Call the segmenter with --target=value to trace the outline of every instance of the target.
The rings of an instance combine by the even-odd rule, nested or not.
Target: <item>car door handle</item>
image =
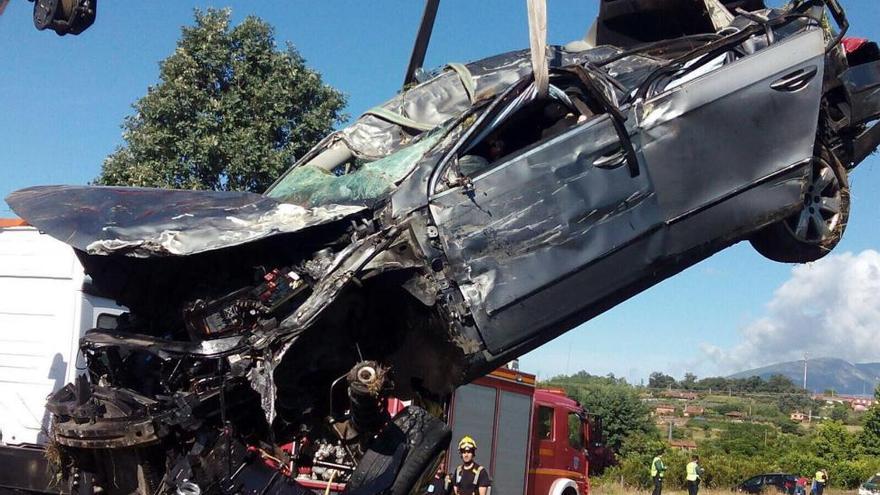
[[[795,92],[806,87],[810,82],[818,73],[818,69],[815,65],[808,68],[795,71],[777,80],[770,85],[771,88],[778,91],[789,92]]]
[[[593,162],[593,166],[600,168],[609,169],[618,167],[624,164],[626,160],[626,155],[623,148],[619,148],[598,158]]]

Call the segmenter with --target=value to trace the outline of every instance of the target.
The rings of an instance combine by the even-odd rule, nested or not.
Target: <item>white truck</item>
[[[72,249],[65,244],[41,233],[18,219],[0,219],[0,467],[0,490],[9,489],[55,492],[63,491],[64,487],[57,486],[49,472],[45,454],[49,416],[45,409],[46,397],[74,379],[83,364],[78,352],[78,339],[91,328],[114,328],[117,316],[126,310],[91,290],[90,283]]]

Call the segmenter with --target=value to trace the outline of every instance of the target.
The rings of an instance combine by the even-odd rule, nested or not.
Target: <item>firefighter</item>
[[[460,441],[458,445],[462,463],[456,470],[453,482],[453,486],[455,495],[487,495],[491,483],[488,471],[474,461],[477,446],[473,438],[469,436],[464,436]]]
[[[651,465],[650,472],[654,485],[652,495],[661,495],[663,479],[665,474],[666,467],[662,460],[663,451],[660,451],[653,459]]]
[[[697,495],[702,474],[703,474],[703,470],[699,463],[699,457],[695,454],[694,454],[691,461],[686,466],[686,482],[688,493],[690,495]]]
[[[452,492],[451,476],[445,471],[445,461],[441,461],[434,476],[425,488],[424,493],[426,495],[450,495]],[[443,456],[445,459],[445,452]]]

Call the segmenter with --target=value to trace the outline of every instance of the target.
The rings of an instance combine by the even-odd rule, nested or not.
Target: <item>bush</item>
[[[829,482],[834,486],[847,489],[852,489],[857,487],[869,478],[874,474],[880,471],[880,459],[872,456],[864,456],[854,459],[837,462],[828,469],[829,473]]]
[[[778,460],[778,470],[797,475],[812,477],[817,470],[822,468],[823,464],[822,460],[818,457],[805,449],[804,451],[794,451],[786,453]]]
[[[714,455],[701,457],[701,464],[704,469],[704,482],[707,487],[719,489],[730,489],[752,476],[766,472],[765,464],[756,458],[736,455]]]

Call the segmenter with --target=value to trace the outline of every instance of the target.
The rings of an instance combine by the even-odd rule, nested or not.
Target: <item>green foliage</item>
[[[818,410],[818,406],[806,393],[786,393],[778,397],[777,402],[778,407],[781,412],[787,414],[797,411],[806,412],[812,409]]]
[[[777,418],[773,420],[773,424],[783,433],[790,434],[794,434],[798,435],[801,434],[801,429],[798,423],[793,421],[788,418],[782,417],[784,418]]]
[[[649,375],[649,381],[648,386],[651,388],[662,388],[673,387],[676,383],[675,379],[671,376],[660,372],[654,372]]]
[[[96,182],[105,185],[125,185],[170,188],[262,191],[298,158],[342,120],[340,112],[346,102],[343,95],[323,82],[318,74],[306,67],[304,61],[292,45],[288,44],[284,50],[277,50],[272,27],[256,17],[249,17],[236,26],[230,28],[230,10],[195,11],[195,26],[184,27],[175,52],[160,64],[160,82],[134,104],[135,114],[126,118],[123,125],[125,144],[108,157]]]
[[[604,377],[594,376],[582,371],[575,375],[555,377],[547,385],[564,387],[568,395],[579,401],[588,412],[602,420],[602,431],[606,444],[615,452],[620,452],[625,439],[630,435],[641,433],[650,434],[656,430],[650,419],[648,407],[641,401],[638,392],[623,379],[611,375]]]
[[[832,407],[830,414],[830,418],[835,421],[838,421],[844,423],[847,421],[849,414],[849,408],[844,404],[839,403],[835,403]]]
[[[859,440],[862,447],[866,453],[876,456],[880,456],[880,403],[878,401],[863,415],[863,430]],[[880,401],[880,384],[875,390],[875,400]]]
[[[739,393],[755,393],[759,392],[782,393],[788,393],[803,392],[800,388],[793,383],[791,379],[783,375],[777,374],[770,376],[766,381],[758,376],[754,376],[746,378],[735,378],[711,377],[700,379],[693,373],[686,373],[681,381],[677,381],[671,376],[658,372],[652,372],[649,377],[649,388],[680,388],[688,390],[707,391],[727,391]]]
[[[827,463],[834,463],[852,458],[853,454],[859,452],[857,438],[846,429],[840,422],[832,421],[825,421],[816,428],[811,441],[811,450],[822,460]]]
[[[723,431],[719,437],[706,445],[706,448],[710,448],[715,451],[729,455],[751,457],[759,454],[766,450],[768,440],[772,440],[776,437],[775,429],[767,425],[744,423],[731,424]]]
[[[857,487],[877,472],[880,472],[880,459],[873,456],[862,456],[849,460],[843,460],[832,465],[829,472],[830,481],[835,485],[840,487],[852,489]]]
[[[875,406],[865,414],[865,432],[860,435],[853,434],[839,421],[825,421],[810,430],[793,422],[775,406],[784,404],[792,408],[818,410],[810,398],[799,392],[788,392],[778,398],[712,396],[703,406],[719,412],[736,410],[746,412],[751,404],[753,415],[765,417],[770,421],[733,423],[718,418],[688,422],[687,430],[680,428],[673,431],[697,438],[701,463],[705,470],[703,486],[723,490],[730,489],[752,476],[763,473],[782,472],[812,477],[818,469],[827,469],[831,488],[853,489],[880,469],[880,458],[873,448],[880,449],[880,406]],[[650,464],[654,455],[666,445],[661,431],[649,424],[644,428],[637,426],[646,422],[632,420],[632,411],[637,409],[627,402],[637,400],[636,390],[624,381],[613,377],[598,377],[582,372],[574,377],[556,377],[552,383],[567,387],[569,393],[607,421],[619,412],[630,421],[630,427],[611,421],[615,426],[609,430],[609,435],[621,440],[616,450],[618,463],[593,480],[596,484],[621,482],[627,486],[642,489],[650,487]],[[664,460],[667,468],[664,486],[671,490],[683,489],[688,453],[666,446]],[[627,407],[615,406],[615,401],[627,403]],[[753,386],[760,383],[759,379],[748,382]],[[662,376],[654,375],[655,380],[663,380]],[[648,417],[643,408],[640,413]]]
[[[825,465],[819,457],[809,451],[809,448],[792,449],[784,453],[778,460],[778,466],[780,471],[803,475],[811,477],[814,473]]]
[[[703,467],[705,472],[703,476],[705,485],[710,488],[727,489],[732,488],[749,477],[766,472],[762,463],[753,458],[737,456],[719,455],[707,455],[701,456],[700,463]]]

